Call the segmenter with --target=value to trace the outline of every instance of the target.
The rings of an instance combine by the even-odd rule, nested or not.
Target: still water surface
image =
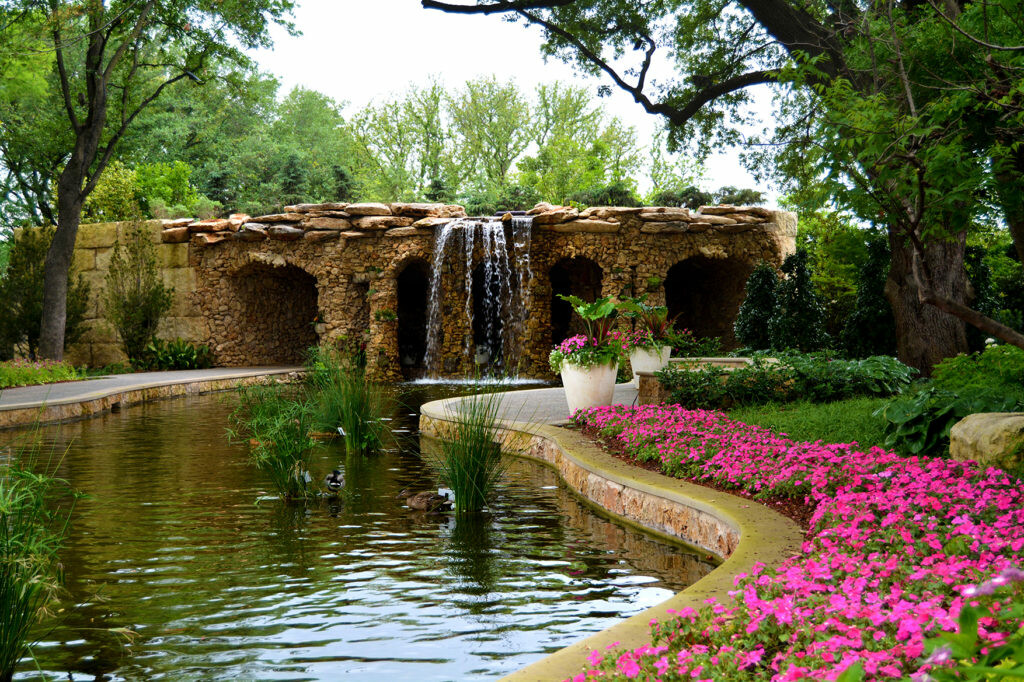
[[[598,516],[558,485],[556,475],[544,466],[513,458],[490,513],[465,518],[412,512],[394,498],[400,489],[437,489],[437,475],[419,455],[413,410],[397,410],[393,420],[397,444],[382,456],[348,459],[336,444],[322,448],[314,465],[320,477],[335,466],[345,470],[347,492],[339,502],[288,505],[271,498],[263,477],[247,462],[247,447],[228,444],[224,433],[233,398],[224,393],[145,405],[90,420],[43,430],[45,440],[67,451],[60,473],[89,496],[75,510],[72,534],[63,556],[70,596],[64,610],[36,648],[37,662],[25,661],[18,679],[38,678],[37,664],[47,677],[76,680],[440,680],[493,679],[661,601],[710,571],[712,563]],[[439,389],[406,389],[406,402],[417,405]]]

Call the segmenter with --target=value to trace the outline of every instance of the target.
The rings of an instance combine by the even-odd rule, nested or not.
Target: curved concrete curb
[[[188,379],[171,379],[156,381],[140,381],[136,383],[78,394],[71,397],[42,402],[30,401],[0,406],[0,429],[4,429],[55,423],[87,418],[115,409],[140,403],[183,396],[230,390],[240,386],[267,382],[272,377],[297,374],[295,368],[281,368],[240,371],[225,370],[220,374],[214,373],[207,377]]]
[[[510,682],[565,680],[585,670],[585,657],[591,650],[604,650],[610,646],[634,648],[650,642],[650,620],[667,616],[668,609],[699,608],[707,598],[727,599],[735,574],[749,572],[756,562],[777,565],[800,550],[804,534],[793,521],[760,504],[636,467],[609,455],[576,432],[552,426],[502,420],[502,430],[496,436],[510,452],[542,461],[556,469],[563,480],[577,493],[608,511],[617,519],[675,541],[697,546],[725,560],[720,566],[693,585],[664,602],[599,633],[590,636],[501,679]],[[454,421],[453,414],[460,397],[426,403],[421,407],[420,430],[426,435],[443,439]]]

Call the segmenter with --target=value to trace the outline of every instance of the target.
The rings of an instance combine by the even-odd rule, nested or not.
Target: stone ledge
[[[804,535],[793,521],[758,503],[639,468],[608,455],[577,432],[553,426],[504,421],[499,439],[511,451],[547,464],[557,470],[564,482],[585,499],[602,507],[617,520],[679,543],[697,546],[725,560],[717,569],[675,596],[620,623],[562,649],[502,679],[511,682],[567,679],[585,670],[585,656],[592,650],[603,650],[616,641],[621,648],[635,648],[650,641],[650,620],[667,616],[668,609],[699,608],[707,598],[725,599],[733,588],[733,577],[740,572],[749,572],[757,561],[773,567],[800,551]],[[451,407],[459,397],[425,404],[421,407],[420,430],[429,437],[442,437],[452,424]]]
[[[61,401],[6,406],[0,410],[0,429],[7,429],[74,421],[93,417],[117,408],[159,400],[235,389],[242,386],[266,383],[274,377],[293,374],[295,370],[271,370],[250,374],[180,382],[158,382],[95,393]]]

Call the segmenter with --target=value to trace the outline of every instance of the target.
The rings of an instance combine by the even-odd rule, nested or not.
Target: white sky
[[[303,35],[294,38],[279,30],[274,32],[274,49],[255,54],[262,68],[281,79],[283,94],[299,85],[325,93],[337,101],[349,103],[346,115],[370,102],[404,90],[411,84],[424,84],[434,74],[450,87],[459,87],[468,80],[493,74],[500,80],[514,80],[523,91],[531,92],[536,83],[558,81],[575,83],[595,93],[596,103],[636,128],[641,142],[646,144],[661,124],[661,118],[648,114],[626,94],[615,87],[609,79],[585,79],[562,61],[552,59],[545,63],[540,52],[541,36],[538,28],[509,23],[496,16],[464,16],[423,9],[418,0],[300,0],[293,19]],[[710,157],[702,184],[707,190],[729,185],[767,190],[768,186],[758,186],[741,165],[735,149]],[[613,85],[612,97],[596,99],[597,85],[604,83]],[[639,179],[644,190],[648,183]]]

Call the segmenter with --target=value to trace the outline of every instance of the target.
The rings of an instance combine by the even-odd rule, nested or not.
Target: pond
[[[340,445],[328,444],[318,454],[313,469],[322,475],[337,466],[346,472],[346,493],[336,503],[286,504],[270,497],[266,481],[247,461],[247,447],[228,444],[225,434],[232,393],[148,404],[90,420],[41,430],[46,441],[65,454],[60,473],[90,497],[78,504],[63,561],[70,595],[35,649],[37,661],[24,661],[16,678],[49,677],[76,680],[305,680],[344,679],[451,680],[496,678],[659,602],[712,570],[712,560],[603,519],[559,485],[553,470],[513,457],[490,512],[463,518],[410,511],[395,497],[400,489],[437,489],[436,473],[419,456],[415,409],[398,409],[394,417],[395,446],[381,456],[346,458]],[[414,405],[445,392],[443,388],[406,387],[403,399]]]

